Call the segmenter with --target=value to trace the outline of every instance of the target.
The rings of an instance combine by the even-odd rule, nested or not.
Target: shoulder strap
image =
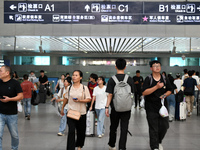
[[[119,83],[119,82],[115,75],[111,77],[113,78],[113,79],[116,84]]]
[[[153,81],[151,73],[150,75],[148,75],[150,82],[150,86],[151,86]]]
[[[129,76],[126,74],[125,75],[123,82],[127,83],[128,79]]]
[[[68,92],[68,100],[70,96],[70,90],[72,85],[70,85]]]
[[[161,75],[163,79],[165,84],[166,84],[166,78],[162,73]]]
[[[85,88],[83,84],[83,92],[84,98],[83,96],[84,100],[86,96],[85,95]]]
[[[63,97],[63,92],[65,87],[64,86],[61,90],[61,97]]]

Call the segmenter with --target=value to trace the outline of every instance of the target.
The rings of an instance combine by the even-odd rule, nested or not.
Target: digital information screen
[[[49,1],[4,1],[4,23],[21,23],[28,24],[32,23],[43,24],[155,24],[188,25],[200,25],[200,2],[102,2],[94,1],[96,2],[78,1],[55,1],[57,2]]]

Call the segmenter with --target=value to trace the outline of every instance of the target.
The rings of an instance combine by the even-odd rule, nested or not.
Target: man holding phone
[[[4,127],[6,123],[11,135],[11,149],[14,150],[18,150],[19,141],[18,132],[18,118],[17,101],[22,100],[23,98],[23,92],[19,82],[13,79],[11,79],[11,73],[12,75],[11,68],[8,66],[2,66],[0,69],[0,80],[1,78],[0,85],[0,95],[2,96],[0,100],[0,150],[2,150],[2,142]]]
[[[160,116],[159,111],[162,105],[161,103],[161,99],[165,98],[171,94],[171,92],[172,88],[168,79],[164,77],[160,74],[161,68],[161,63],[155,60],[150,62],[150,68],[152,72],[152,74],[151,75],[146,77],[143,86],[143,93],[142,93],[145,97],[145,106],[149,128],[150,144],[151,150],[163,150],[163,148],[161,144],[164,137],[169,127],[168,117],[164,117],[164,118]],[[168,105],[166,99],[164,102],[165,107],[169,106]]]

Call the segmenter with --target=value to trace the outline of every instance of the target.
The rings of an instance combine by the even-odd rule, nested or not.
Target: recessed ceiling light
[[[61,40],[62,40],[62,37],[58,38]]]
[[[25,47],[22,49],[27,49]]]
[[[16,48],[19,48],[19,46],[16,46]]]
[[[7,46],[12,46],[9,44],[7,44]]]

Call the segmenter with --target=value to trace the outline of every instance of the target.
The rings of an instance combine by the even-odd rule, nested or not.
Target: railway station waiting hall
[[[4,87],[5,81],[12,80],[13,82],[8,86],[15,88],[20,99],[20,94],[24,88],[21,89],[19,85],[23,82],[27,82],[25,74],[29,76],[27,80],[31,80],[36,91],[34,100],[36,100],[37,95],[41,95],[39,83],[44,84],[44,90],[43,95],[47,99],[41,103],[34,103],[34,105],[28,105],[25,100],[21,100],[22,108],[22,112],[17,112],[17,102],[9,102],[5,104],[6,99],[0,99],[0,150],[16,149],[23,150],[62,150],[67,148],[68,142],[69,127],[67,121],[63,119],[59,111],[62,107],[62,103],[58,102],[59,88],[63,87],[69,84],[62,76],[68,73],[72,80],[73,86],[79,85],[79,79],[73,79],[74,70],[79,70],[83,73],[77,72],[86,88],[85,92],[90,92],[91,96],[96,96],[96,103],[98,106],[98,95],[92,94],[92,90],[95,86],[100,87],[104,86],[101,81],[105,80],[106,83],[105,88],[108,93],[112,79],[110,79],[113,75],[117,74],[116,60],[122,58],[126,60],[126,68],[123,72],[131,77],[129,81],[135,82],[135,88],[141,89],[145,81],[146,77],[153,73],[154,69],[159,69],[159,67],[150,67],[150,62],[157,61],[161,63],[160,73],[165,72],[172,85],[180,77],[182,87],[180,89],[184,90],[187,85],[182,77],[188,76],[184,73],[184,70],[193,71],[192,77],[196,80],[197,86],[199,86],[200,56],[200,2],[196,0],[189,1],[181,0],[150,1],[138,0],[116,1],[108,0],[96,1],[72,1],[62,0],[58,1],[48,0],[49,1],[42,0],[38,1],[32,0],[10,1],[12,0],[0,0],[0,75],[1,81],[0,96],[6,96]],[[136,98],[131,109],[128,130],[131,133],[127,135],[126,147],[121,147],[120,139],[122,130],[118,127],[116,137],[116,143],[114,137],[111,138],[110,126],[112,117],[105,117],[104,123],[105,131],[99,136],[99,123],[102,118],[94,117],[94,132],[93,136],[86,136],[83,147],[78,147],[78,150],[106,150],[110,149],[145,150],[156,149],[163,150],[199,150],[200,144],[200,115],[198,112],[200,106],[198,102],[199,95],[198,88],[194,87],[194,102],[188,108],[189,102],[187,98],[187,108],[184,108],[186,117],[182,122],[174,116],[176,115],[180,104],[174,99],[174,105],[170,104],[168,109],[170,122],[169,123],[169,128],[161,144],[157,141],[156,146],[153,146],[150,136],[149,123],[147,119],[148,114],[144,108],[140,106],[140,96],[146,92],[141,90],[135,92]],[[4,114],[8,119],[11,114],[6,114],[2,111],[8,106],[14,108],[10,112],[14,113],[16,118],[11,121],[18,119],[17,124],[18,136],[14,138],[14,134],[11,130],[9,123],[2,119]],[[4,71],[10,72],[4,65],[10,66],[13,72],[11,77],[2,75]],[[169,97],[175,97],[176,93],[172,90],[172,95],[166,95]],[[105,108],[112,112],[111,107],[107,107],[105,102]],[[44,78],[48,77],[48,82],[44,82]],[[74,86],[70,90],[74,93]],[[166,86],[169,91],[172,88]],[[28,110],[32,113],[27,115]],[[3,122],[7,123],[5,128]],[[61,131],[62,126],[66,127]],[[13,81],[16,78],[18,82]],[[51,99],[55,97],[56,101]],[[70,109],[70,100],[68,105]],[[86,123],[89,117],[87,115]],[[74,135],[78,136],[79,132]],[[142,85],[138,86],[138,82]],[[114,141],[115,145],[110,141]]]

